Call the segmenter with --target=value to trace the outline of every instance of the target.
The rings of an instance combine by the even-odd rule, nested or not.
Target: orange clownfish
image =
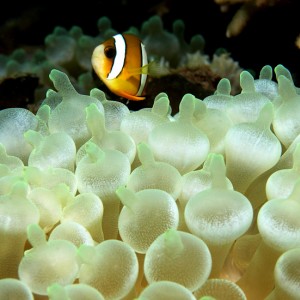
[[[92,55],[92,65],[95,72],[108,88],[115,94],[130,100],[145,100],[144,89],[147,81],[148,67],[149,65],[146,51],[144,45],[138,37],[132,34],[117,34],[107,40],[95,48]]]

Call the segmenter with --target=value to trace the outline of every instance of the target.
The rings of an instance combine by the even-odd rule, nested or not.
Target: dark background
[[[53,0],[48,2],[34,1],[17,3],[13,1],[6,2],[6,9],[1,8],[0,17],[0,53],[8,54],[18,47],[30,47],[43,46],[45,35],[52,33],[55,26],[62,26],[69,30],[74,25],[80,26],[85,34],[93,36],[97,35],[97,20],[102,16],[107,16],[111,19],[113,28],[121,32],[127,30],[130,26],[141,27],[142,23],[155,14],[161,14],[165,29],[172,31],[173,20],[180,19],[184,20],[186,26],[185,33],[187,42],[194,34],[202,34],[206,42],[205,53],[211,56],[217,48],[225,48],[242,68],[252,70],[257,74],[264,65],[268,64],[274,67],[278,64],[282,64],[291,71],[296,85],[300,86],[300,50],[295,45],[296,38],[300,32],[299,14],[300,10],[300,0],[282,1],[282,4],[258,11],[251,19],[238,37],[226,38],[226,28],[234,14],[241,4],[232,5],[227,13],[222,13],[219,6],[211,0],[159,1],[142,1],[118,0],[92,1],[68,2]]]

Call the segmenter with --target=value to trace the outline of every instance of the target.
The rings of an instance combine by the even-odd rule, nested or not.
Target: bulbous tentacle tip
[[[52,69],[49,75],[50,80],[52,81],[55,87],[60,94],[64,97],[70,97],[78,94],[77,92],[71,83],[69,78],[66,73],[63,72],[57,69]]]

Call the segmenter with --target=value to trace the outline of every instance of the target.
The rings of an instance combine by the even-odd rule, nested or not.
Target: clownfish
[[[132,34],[117,34],[107,40],[95,48],[93,52],[91,61],[94,70],[97,75],[109,89],[113,93],[129,100],[145,100],[145,87],[147,80],[147,76],[149,73],[149,67],[147,55],[145,47],[141,40],[136,36]]]

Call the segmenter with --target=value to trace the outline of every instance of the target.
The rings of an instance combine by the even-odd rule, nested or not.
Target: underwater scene
[[[73,7],[63,7],[61,2],[9,4],[7,11],[0,12],[0,247],[0,300],[300,300],[300,27],[296,22],[300,4],[295,0],[265,0],[145,1],[115,0],[82,3]]]

